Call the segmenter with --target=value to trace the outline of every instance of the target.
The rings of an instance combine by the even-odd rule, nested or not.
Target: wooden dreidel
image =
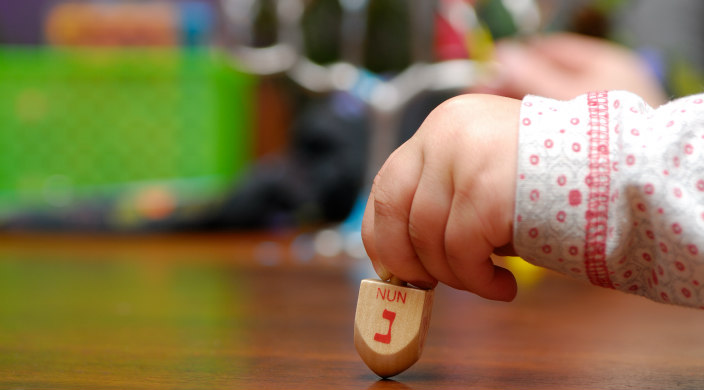
[[[434,290],[424,290],[407,286],[393,277],[391,282],[364,278],[361,282],[356,310],[354,332],[354,344],[359,354],[368,367],[382,378],[387,378],[403,372],[417,361],[421,355],[430,320]]]

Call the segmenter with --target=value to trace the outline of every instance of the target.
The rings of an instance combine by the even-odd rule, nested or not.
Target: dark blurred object
[[[585,7],[577,10],[573,16],[570,29],[574,32],[584,35],[600,38],[609,38],[612,32],[612,21],[608,12],[601,8],[593,6],[585,6]]]
[[[26,0],[20,1],[4,0],[0,2],[0,44],[15,44],[30,45],[39,44],[42,40],[43,7],[45,0]]]
[[[379,74],[397,73],[408,67],[411,63],[412,58],[411,39],[411,20],[409,7],[413,5],[405,0],[371,0],[368,5],[367,12],[367,30],[365,35],[364,56],[364,66],[372,72]]]
[[[305,55],[312,61],[319,64],[328,64],[340,60],[341,53],[342,33],[341,29],[342,25],[342,8],[337,0],[313,0],[305,9],[302,21],[302,27],[305,46]]]
[[[292,143],[288,153],[261,161],[254,166],[249,175],[219,205],[195,218],[167,220],[160,225],[169,229],[230,229],[287,227],[341,221],[347,216],[362,189],[367,158],[367,146],[369,123],[359,102],[345,94],[335,94],[327,98],[313,99],[304,106],[292,129]]]
[[[252,37],[254,47],[265,47],[273,45],[278,40],[278,33],[277,0],[260,0],[255,3],[258,5],[258,9],[254,10],[253,36]]]

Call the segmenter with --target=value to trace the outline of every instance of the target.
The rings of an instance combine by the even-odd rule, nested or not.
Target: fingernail
[[[372,263],[373,266],[376,273],[379,277],[381,280],[386,281],[390,279],[393,276],[382,264],[378,263]]]

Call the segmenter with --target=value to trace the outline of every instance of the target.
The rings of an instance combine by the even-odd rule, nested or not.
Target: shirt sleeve
[[[532,96],[526,97],[522,103],[520,122],[515,214],[514,219],[514,246],[518,254],[529,262],[605,287],[641,295],[656,301],[693,307],[704,308],[704,150],[704,95],[696,95],[673,101],[657,109],[650,108],[641,98],[627,91],[591,92],[566,102]]]

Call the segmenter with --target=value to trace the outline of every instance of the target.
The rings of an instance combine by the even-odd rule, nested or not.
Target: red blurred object
[[[461,59],[466,59],[470,57],[469,48],[469,40],[476,23],[476,16],[473,9],[475,1],[465,0],[440,0],[438,3],[438,10],[435,16],[435,55],[438,61]]]

